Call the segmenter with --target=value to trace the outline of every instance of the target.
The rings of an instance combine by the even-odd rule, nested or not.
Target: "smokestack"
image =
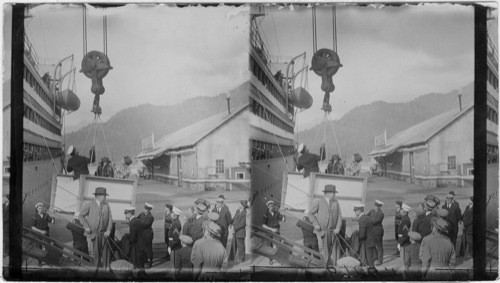
[[[228,110],[228,115],[231,113],[230,110],[231,112],[230,107],[230,93],[228,93],[230,92],[226,93],[227,106]]]
[[[459,108],[461,112],[462,110],[462,94],[461,91],[458,95],[459,103]]]

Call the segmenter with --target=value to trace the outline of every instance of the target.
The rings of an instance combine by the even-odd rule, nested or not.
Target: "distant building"
[[[474,108],[473,105],[457,109],[441,114],[398,133],[388,140],[384,146],[373,150],[370,154],[381,166],[386,176],[432,188],[450,184],[463,186],[467,183],[472,184],[473,178],[474,136]]]
[[[250,160],[250,156],[248,132],[248,104],[235,108],[230,114],[226,112],[210,117],[172,133],[155,142],[152,149],[141,152],[136,158],[141,160],[148,167],[148,175],[153,178],[197,191],[210,190],[232,190],[234,186],[243,189],[250,189],[250,176],[245,166]]]

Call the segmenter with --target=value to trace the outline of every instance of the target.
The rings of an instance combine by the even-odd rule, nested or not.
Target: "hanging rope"
[[[90,132],[91,134],[92,127],[96,121],[96,116],[94,116],[94,119],[90,127],[89,126],[89,130],[85,139],[84,143],[82,147],[82,149],[85,149],[86,143],[88,139]]]
[[[109,146],[107,142],[107,139],[105,135],[105,131],[104,131],[103,127],[102,123],[103,124],[101,120],[100,115],[98,116],[100,127],[101,125],[101,129],[102,131],[104,140],[108,153],[109,158],[112,159],[112,157],[110,153]]]
[[[337,141],[336,133],[333,126],[333,121],[330,115],[330,113],[328,113],[329,119],[330,117],[332,131],[333,131],[334,136],[338,151],[339,155],[339,157],[342,159],[343,158],[342,155],[339,144],[338,139]]]

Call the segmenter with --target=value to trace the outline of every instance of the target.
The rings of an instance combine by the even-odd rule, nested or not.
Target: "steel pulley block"
[[[86,76],[92,80],[91,92],[96,95],[100,95],[104,93],[105,89],[102,83],[102,79],[107,75],[108,71],[112,69],[109,59],[106,54],[98,51],[91,51],[86,54],[82,60],[82,66],[80,72],[84,73]]]
[[[335,51],[328,49],[323,48],[317,51],[313,56],[310,70],[313,70],[315,74],[316,74],[322,78],[322,82],[321,89],[327,93],[333,92],[335,88],[333,83],[332,76],[338,72],[339,68],[343,66],[340,62],[339,56]]]

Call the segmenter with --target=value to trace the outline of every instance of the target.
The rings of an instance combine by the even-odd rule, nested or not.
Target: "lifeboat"
[[[75,111],[79,109],[80,105],[80,100],[76,94],[72,91],[68,89],[64,90],[59,94],[57,99],[60,104],[62,108],[68,111]]]
[[[313,99],[309,92],[302,87],[295,88],[291,96],[291,99],[295,106],[301,109],[307,109],[311,107],[313,102]]]

